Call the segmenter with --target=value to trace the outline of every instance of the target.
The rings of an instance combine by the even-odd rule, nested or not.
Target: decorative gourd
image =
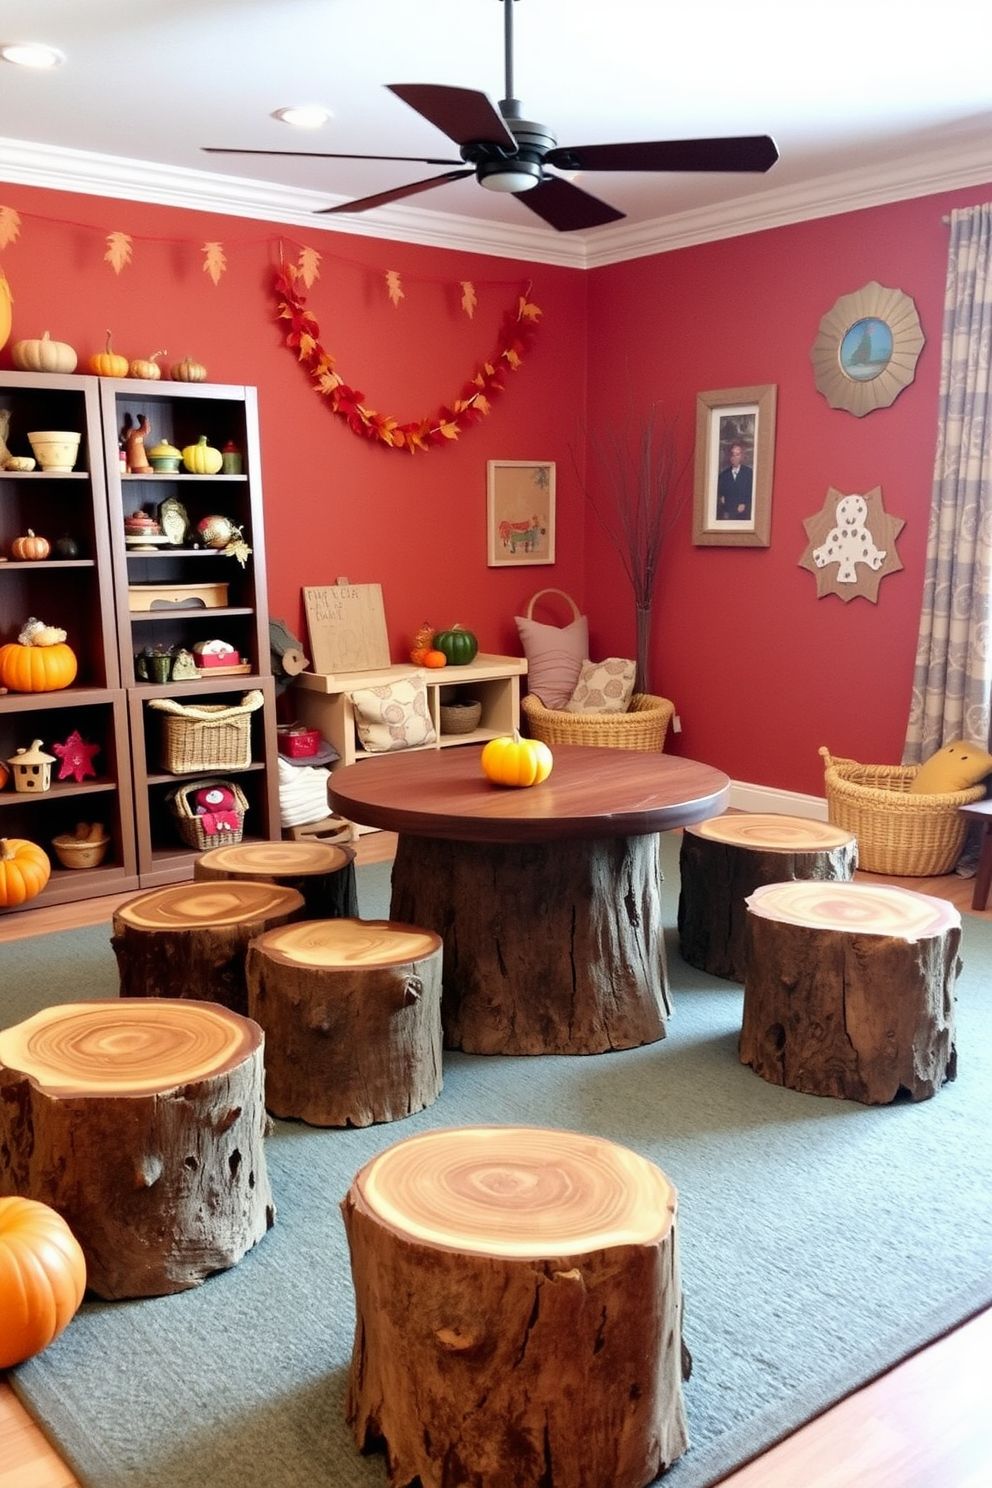
[[[433,648],[425,651],[422,664],[427,668],[438,669],[447,666],[447,658],[443,652]]]
[[[5,345],[9,337],[12,325],[12,297],[8,282],[0,269],[0,349]]]
[[[170,374],[173,380],[188,382],[202,382],[206,380],[207,374],[207,368],[188,355],[179,362],[171,367]]]
[[[46,538],[35,534],[33,530],[29,528],[26,535],[17,537],[11,544],[11,553],[14,558],[21,561],[46,559],[50,552],[50,544]]]
[[[219,473],[222,467],[223,459],[221,451],[209,445],[206,436],[201,436],[197,443],[183,448],[182,454],[183,462],[187,470],[192,473],[214,475]]]
[[[10,837],[0,839],[0,906],[7,908],[16,908],[38,895],[49,880],[51,869],[50,859],[42,848],[30,840]],[[0,1316],[4,1310],[0,1304]]]
[[[128,374],[131,378],[150,380],[159,380],[161,376],[161,369],[157,363],[157,358],[166,356],[167,352],[163,350],[154,353],[147,359],[135,359],[130,362]]]
[[[513,787],[526,787],[542,782],[550,775],[553,765],[553,757],[549,746],[540,740],[522,738],[515,730],[512,735],[492,739],[483,747],[481,763],[484,774],[495,784]]]
[[[449,629],[436,634],[433,639],[433,646],[444,653],[451,665],[467,665],[474,659],[478,651],[477,639],[473,633],[460,625],[456,624]]]
[[[29,339],[18,341],[12,346],[11,355],[14,366],[20,370],[49,374],[69,374],[75,371],[77,364],[77,354],[74,348],[67,343],[52,340],[47,329],[40,339]]]
[[[433,649],[434,627],[428,622],[424,622],[418,629],[414,635],[412,649],[410,653],[411,659],[416,666],[425,666],[425,659],[428,652]]]
[[[48,1205],[23,1196],[0,1197],[0,1313],[4,1324],[0,1337],[0,1368],[10,1368],[38,1354],[55,1340],[76,1314],[86,1288],[86,1261],[81,1247],[64,1218]]]
[[[0,646],[0,684],[13,691],[31,693],[61,690],[71,684],[75,678],[78,664],[75,654],[66,643],[66,632],[31,619],[23,629],[17,642]]]
[[[121,378],[127,377],[129,369],[129,362],[127,358],[113,351],[111,341],[111,330],[106,332],[106,347],[104,352],[98,353],[90,357],[88,363],[89,371],[99,376]]]

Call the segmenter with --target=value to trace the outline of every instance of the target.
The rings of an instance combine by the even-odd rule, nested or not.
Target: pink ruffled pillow
[[[589,649],[587,616],[580,616],[565,627],[543,624],[518,615],[515,620],[521,644],[528,664],[527,691],[537,696],[547,709],[561,710],[572,696]]]

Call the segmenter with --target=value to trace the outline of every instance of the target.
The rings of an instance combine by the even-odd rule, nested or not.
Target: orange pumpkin
[[[0,683],[15,692],[35,693],[60,690],[72,684],[77,672],[77,659],[71,648],[63,642],[45,646],[25,645],[18,641],[0,646]]]
[[[127,378],[130,364],[128,358],[114,352],[111,343],[111,330],[106,332],[106,348],[104,352],[98,353],[90,357],[88,363],[88,370],[96,375],[108,377]]]
[[[25,839],[13,838],[0,838],[0,905],[7,908],[15,908],[35,897],[47,885],[51,870],[50,860],[44,850],[35,843]]]
[[[423,666],[434,669],[445,667],[448,663],[448,658],[443,652],[435,649],[430,649],[425,652],[423,662]]]
[[[10,1368],[42,1351],[59,1335],[75,1315],[83,1298],[86,1284],[86,1264],[83,1251],[65,1220],[52,1208],[36,1200],[15,1196],[0,1198],[0,1314],[5,1322],[0,1337],[0,1368]]]
[[[26,534],[15,539],[11,545],[11,553],[14,558],[21,561],[46,559],[50,552],[50,544],[46,538],[36,535],[33,530],[29,528]]]

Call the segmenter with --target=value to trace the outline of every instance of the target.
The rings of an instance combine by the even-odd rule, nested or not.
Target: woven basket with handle
[[[927,877],[951,873],[962,851],[968,825],[959,808],[984,797],[984,784],[955,792],[933,794],[908,791],[920,767],[865,765],[849,759],[832,757],[827,749],[821,746],[829,821],[858,837],[858,866],[865,871],[899,877]]]
[[[521,710],[529,736],[549,744],[575,744],[648,751],[663,750],[668,728],[674,715],[674,705],[669,699],[646,693],[634,693],[626,711],[597,714],[579,714],[547,708],[536,695],[530,694],[521,699]],[[571,609],[572,621],[579,619],[581,613],[573,598],[561,589],[545,588],[533,595],[525,609],[525,617],[531,620],[536,603],[547,596],[557,596]]]
[[[160,764],[163,769],[172,774],[245,768],[251,763],[250,714],[262,706],[264,701],[262,691],[246,692],[238,705],[214,704],[185,705],[169,698],[149,700],[148,706],[163,713]]]

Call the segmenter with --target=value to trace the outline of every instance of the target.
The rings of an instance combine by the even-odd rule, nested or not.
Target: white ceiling
[[[66,63],[51,73],[28,72],[0,62],[0,179],[180,205],[309,225],[313,231],[351,231],[586,267],[789,221],[992,179],[992,2],[985,0],[761,0],[517,0],[513,14],[515,39],[514,91],[526,117],[548,124],[561,145],[768,133],[782,156],[767,176],[592,174],[579,184],[627,214],[625,221],[583,233],[557,234],[514,198],[487,191],[470,178],[364,214],[315,218],[316,209],[439,173],[442,168],[389,162],[304,161],[204,155],[204,145],[457,158],[457,147],[382,85],[429,82],[479,89],[496,102],[504,95],[503,0],[122,0],[2,0],[0,40],[43,40],[65,51]],[[270,117],[277,107],[321,103],[333,116],[318,132],[294,130]]]

